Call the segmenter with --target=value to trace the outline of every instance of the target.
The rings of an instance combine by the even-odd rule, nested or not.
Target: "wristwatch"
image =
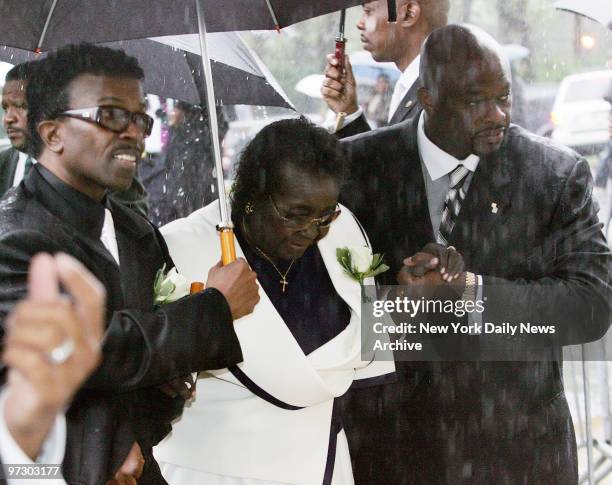
[[[463,293],[461,299],[465,301],[476,301],[477,280],[476,275],[471,272],[465,272],[465,288]]]

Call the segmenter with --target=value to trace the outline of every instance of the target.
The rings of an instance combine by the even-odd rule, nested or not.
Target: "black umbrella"
[[[192,33],[199,33],[195,0],[1,0],[0,5],[0,44],[32,50],[50,50],[67,44],[86,40],[97,43],[120,40]],[[362,4],[364,0],[201,0],[206,19],[206,31],[213,32],[280,29],[295,23],[346,8]]]
[[[223,262],[227,264],[235,259],[234,243],[224,184],[215,103],[214,89],[209,52],[206,40],[206,32],[279,29],[290,24],[363,3],[362,0],[88,0],[3,0],[0,4],[0,45],[5,45],[39,51],[60,47],[65,44],[86,41],[98,43],[157,36],[195,33],[199,35],[208,106],[221,212],[220,227]]]
[[[153,39],[138,39],[105,43],[101,45],[116,49],[123,49],[127,54],[137,58],[146,75],[143,85],[145,92],[179,100],[196,105],[205,103],[206,91],[201,59],[199,53],[199,40],[196,34],[161,37]],[[217,106],[230,105],[256,105],[294,108],[284,92],[267,68],[253,51],[242,41],[237,33],[211,33],[207,37],[210,50],[213,80],[216,87],[215,94]],[[14,64],[36,59],[37,55],[27,50],[4,46],[0,46],[0,60]]]
[[[598,22],[612,31],[612,0],[560,0],[555,3],[555,7],[560,10],[564,10],[587,17]]]

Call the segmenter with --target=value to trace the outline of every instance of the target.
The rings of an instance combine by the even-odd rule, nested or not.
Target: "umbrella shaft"
[[[225,189],[218,130],[218,122],[215,101],[214,87],[211,70],[211,64],[206,41],[206,28],[204,15],[203,0],[195,0],[196,4],[198,20],[202,66],[206,87],[206,96],[210,126],[210,133],[212,140],[213,153],[215,162],[215,166],[221,216],[221,226],[227,227],[231,227],[231,222],[229,219],[229,213],[227,205],[227,198]]]

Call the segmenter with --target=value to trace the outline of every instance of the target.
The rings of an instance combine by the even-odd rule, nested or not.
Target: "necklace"
[[[258,253],[272,265],[275,270],[281,278],[280,283],[282,286],[282,292],[284,293],[289,283],[287,280],[287,276],[293,266],[295,262],[295,258],[291,260],[291,262],[284,274],[280,271],[276,265],[268,255],[256,245],[252,244],[257,253]],[[242,225],[244,229],[244,233],[248,241],[251,243],[252,239],[246,225],[246,222],[243,218]]]
[[[282,286],[282,292],[284,293],[289,283],[286,278],[288,274],[292,268],[295,261],[295,259],[292,259],[290,264],[288,268],[283,275],[282,273],[271,259],[271,258],[264,253],[258,246],[254,246],[257,252],[267,260],[273,267],[281,278],[280,283]]]

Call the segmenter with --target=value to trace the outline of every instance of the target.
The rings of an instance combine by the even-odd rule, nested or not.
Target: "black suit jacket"
[[[577,482],[575,442],[571,420],[563,391],[560,362],[481,362],[397,363],[399,382],[385,387],[354,391],[347,428],[358,484],[377,484],[572,484]],[[499,152],[480,161],[449,242],[463,254],[467,270],[483,275],[485,291],[495,283],[516,282],[502,294],[491,293],[487,309],[507,308],[507,302],[513,302],[518,321],[545,321],[552,300],[557,306],[559,335],[557,344],[571,344],[599,339],[608,328],[610,292],[609,272],[611,259],[591,197],[592,183],[588,164],[579,155],[512,125]],[[405,257],[415,253],[427,242],[435,241],[416,140],[418,117],[404,123],[343,140],[350,162],[352,178],[343,195],[344,203],[353,210],[366,229],[376,252],[384,252],[391,269],[382,280],[391,284]]]
[[[99,239],[104,216],[104,207],[64,184],[39,163],[19,186],[9,191],[0,204],[0,321],[4,322],[5,316],[16,303],[26,295],[29,258],[41,251],[52,253],[62,251],[80,259],[107,289],[107,327],[103,345],[103,362],[76,397],[68,412],[68,445],[63,471],[70,483],[103,484],[112,476],[127,454],[133,441],[137,440],[146,452],[170,430],[169,422],[180,410],[182,402],[169,399],[152,387],[190,372],[228,367],[242,361],[241,349],[233,329],[231,313],[223,296],[213,288],[156,309],[153,302],[153,283],[156,273],[165,263],[169,269],[173,264],[161,235],[147,220],[108,198],[107,203],[113,215],[121,266],[119,267]]]
[[[11,146],[0,153],[0,197],[13,186],[13,182],[20,152]]]
[[[417,95],[418,89],[422,86],[418,78],[406,93],[389,122],[389,125],[393,125],[409,119],[415,116],[420,112],[421,108]],[[352,122],[346,125],[336,133],[339,139],[345,138],[370,131],[371,129],[366,119],[364,114]]]

